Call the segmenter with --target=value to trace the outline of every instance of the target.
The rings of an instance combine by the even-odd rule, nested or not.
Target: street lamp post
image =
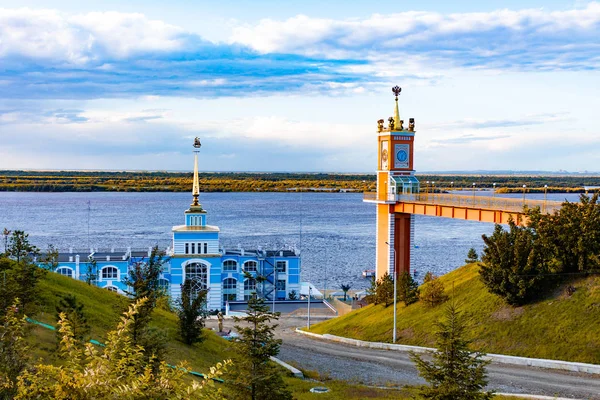
[[[393,308],[393,343],[397,342],[396,341],[396,320],[397,296],[396,273],[396,252],[395,248],[391,246],[388,242],[384,242],[393,250],[394,257],[393,258],[393,278],[394,292],[393,297],[394,295]]]
[[[472,190],[473,198],[473,205],[475,205],[475,189],[476,183],[472,183],[472,188],[473,192]]]
[[[432,183],[432,193],[435,194],[435,183],[434,181],[430,182]]]
[[[544,212],[546,211],[547,195],[547,191],[548,185],[546,185],[548,184],[544,185]]]
[[[307,329],[310,330],[310,324],[311,326],[310,317],[310,312],[311,294],[311,287],[309,282],[308,297],[308,304],[307,323]]]
[[[525,196],[526,186],[527,185],[523,184],[523,204],[525,204]]]
[[[453,191],[453,187],[454,183],[453,181],[450,182],[451,186],[451,191]]]
[[[495,199],[496,184],[497,183],[493,183],[493,196]]]

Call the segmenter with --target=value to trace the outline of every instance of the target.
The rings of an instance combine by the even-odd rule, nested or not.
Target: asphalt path
[[[363,348],[308,337],[294,332],[295,327],[302,326],[306,323],[305,319],[286,317],[280,319],[280,328],[277,333],[283,342],[278,358],[302,369],[317,371],[323,376],[375,386],[390,386],[417,385],[425,383],[418,375],[416,368],[406,352]],[[504,393],[532,394],[579,399],[600,399],[600,375],[565,372],[556,370],[491,363],[487,368],[489,381],[488,389]]]

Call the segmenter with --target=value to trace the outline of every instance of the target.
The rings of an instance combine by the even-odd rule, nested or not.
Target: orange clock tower
[[[400,117],[398,103],[398,97],[401,91],[401,87],[395,86],[392,90],[395,96],[394,116],[388,119],[388,126],[384,127],[385,120],[381,119],[377,123],[378,145],[377,191],[376,199],[368,201],[377,203],[376,226],[376,278],[380,278],[386,271],[391,275],[395,273],[410,272],[411,258],[411,249],[413,245],[414,221],[411,214],[399,213],[394,212],[394,206],[401,197],[408,197],[419,192],[420,187],[419,182],[415,176],[414,163],[414,148],[415,128],[414,119],[410,117],[408,127],[404,127],[404,122]]]

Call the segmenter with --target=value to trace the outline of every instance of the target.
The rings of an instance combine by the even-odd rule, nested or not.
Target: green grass
[[[42,279],[39,284],[40,297],[39,295],[40,311],[33,318],[51,325],[56,325],[55,308],[63,295],[70,294],[76,296],[78,302],[84,305],[84,312],[91,328],[91,337],[101,342],[105,340],[107,332],[115,328],[123,311],[127,309],[129,301],[126,297],[53,273],[48,273]],[[229,343],[211,331],[207,331],[206,340],[202,343],[189,346],[178,340],[178,320],[176,314],[160,309],[154,309],[151,325],[163,329],[167,332],[169,340],[167,362],[174,364],[186,359],[195,371],[202,372],[207,372],[209,367],[229,357],[228,349]],[[35,326],[32,331],[33,357],[53,361],[52,354],[56,348],[56,339],[55,332],[41,327]]]
[[[467,315],[469,323],[468,335],[473,341],[473,349],[491,353],[592,363],[600,363],[600,276],[590,276],[570,282],[577,290],[570,297],[565,294],[564,287],[557,287],[554,293],[543,300],[523,307],[514,308],[507,305],[499,297],[488,293],[479,277],[477,264],[470,264],[441,277],[447,293],[456,300],[461,310]],[[370,305],[354,312],[313,326],[310,331],[317,333],[325,333],[369,341],[392,342],[393,308]],[[444,305],[430,308],[420,302],[406,307],[399,304],[397,315],[397,343],[424,346],[433,346],[435,339],[435,324],[441,319]]]

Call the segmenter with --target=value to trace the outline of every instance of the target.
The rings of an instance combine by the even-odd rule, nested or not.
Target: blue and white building
[[[220,244],[220,228],[208,224],[208,213],[198,201],[199,192],[197,160],[200,143],[196,138],[193,185],[193,202],[184,213],[184,224],[172,227],[172,244],[166,251],[167,258],[161,278],[161,283],[174,300],[180,296],[182,283],[190,279],[197,290],[208,289],[208,309],[224,309],[226,302],[244,302],[254,293],[268,300],[287,300],[293,291],[299,296],[301,287],[300,277],[301,263],[299,251],[291,248],[274,250],[252,249],[225,249]],[[137,251],[129,249],[121,251],[100,251],[93,249],[84,252],[71,250],[67,253],[59,253],[57,273],[81,280],[85,280],[92,260],[96,263],[97,274],[96,285],[122,294],[128,289],[122,280],[135,263],[146,260],[150,257],[152,249]],[[262,284],[257,282],[256,276],[264,277]]]

